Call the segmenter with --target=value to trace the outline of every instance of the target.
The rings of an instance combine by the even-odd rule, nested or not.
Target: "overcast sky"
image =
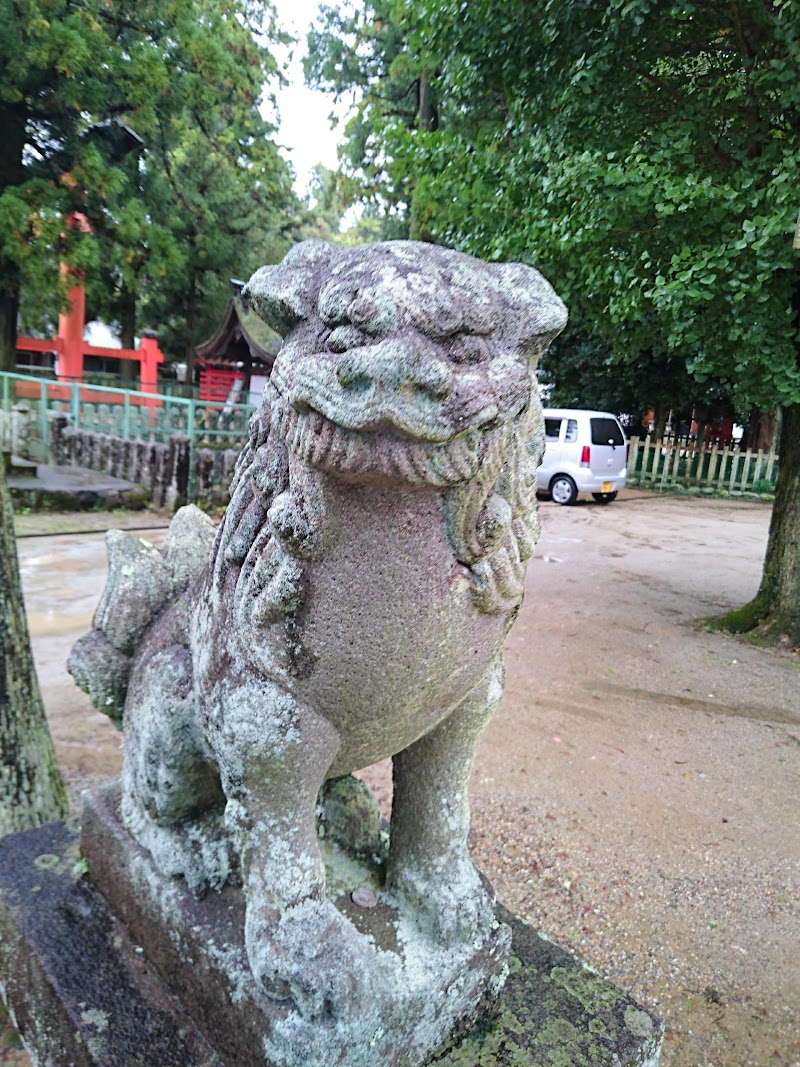
[[[324,94],[306,88],[303,81],[302,57],[305,52],[305,38],[308,29],[315,19],[319,5],[318,0],[274,0],[281,25],[300,39],[291,51],[292,56],[287,73],[289,85],[276,93],[281,123],[278,138],[297,174],[296,188],[301,195],[306,192],[311,169],[318,163],[334,169],[337,164],[337,132],[331,130],[328,116],[332,109],[332,99]]]

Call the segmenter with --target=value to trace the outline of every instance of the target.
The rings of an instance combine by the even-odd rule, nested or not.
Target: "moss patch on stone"
[[[514,953],[508,981],[501,995],[499,1015],[494,1022],[472,1032],[462,1042],[434,1061],[440,1067],[628,1067],[650,1067],[657,1062],[664,1029],[652,1016],[604,978],[582,965],[576,958],[540,936],[505,911],[500,917],[512,926]]]

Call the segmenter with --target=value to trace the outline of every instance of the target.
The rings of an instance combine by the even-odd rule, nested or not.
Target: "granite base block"
[[[31,831],[9,835],[0,842],[0,992],[24,1044],[40,1067],[221,1067],[221,1059],[201,1035],[177,999],[159,978],[140,946],[132,942],[124,926],[113,915],[86,876],[76,830],[59,822]]]
[[[39,1063],[63,1067],[173,1067],[271,1067],[263,1052],[264,1029],[290,1009],[255,993],[249,976],[242,941],[242,894],[233,886],[197,902],[181,882],[163,878],[117,821],[117,791],[102,790],[90,795],[85,811],[80,853],[76,832],[61,823],[8,837],[0,845],[0,980],[3,994],[24,1041]],[[663,1031],[652,1015],[573,957],[503,909],[501,916],[513,932],[511,971],[492,1022],[472,1032],[434,1060],[438,1067],[656,1067]]]

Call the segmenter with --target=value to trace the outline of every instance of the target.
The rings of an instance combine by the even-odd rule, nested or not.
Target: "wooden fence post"
[[[739,463],[740,455],[738,452],[734,452],[732,457],[731,474],[729,484],[729,491],[733,493],[735,486]]]
[[[636,472],[636,465],[639,458],[639,441],[638,437],[629,437],[628,442],[628,451],[627,474],[628,478],[632,481],[641,481]]]
[[[677,483],[679,477],[680,459],[681,451],[679,443],[677,439],[671,443],[674,450],[674,455],[672,458],[672,464],[671,483]]]
[[[743,470],[740,485],[740,491],[745,491],[752,459],[752,452],[748,449],[745,453],[743,459]]]
[[[772,481],[772,474],[774,466],[775,461],[777,457],[775,451],[771,450],[768,458],[766,474],[765,476],[768,480]]]

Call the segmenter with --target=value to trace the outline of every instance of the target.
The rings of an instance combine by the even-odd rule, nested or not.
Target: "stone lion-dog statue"
[[[263,994],[292,1002],[294,1024],[339,1026],[341,1047],[354,1048],[373,1032],[382,1034],[372,1060],[331,1056],[330,1063],[395,1063],[380,1041],[419,1062],[503,986],[509,929],[496,921],[493,898],[468,856],[468,781],[476,747],[503,691],[502,646],[522,600],[526,564],[538,534],[534,481],[544,442],[535,374],[537,358],[567,322],[565,307],[539,272],[522,264],[490,264],[432,244],[398,241],[345,250],[314,240],[295,246],[278,266],[260,268],[241,296],[284,340],[233,477],[230,505],[218,530],[196,507],[178,511],[162,550],[120,532],[108,533],[109,580],[91,630],[74,648],[69,668],[97,705],[124,726],[122,821],[162,874],[183,877],[195,895],[240,879],[246,904],[244,940],[251,973]],[[357,928],[327,891],[319,827],[376,865],[375,898],[395,908],[398,948],[385,950]],[[387,757],[393,759],[393,805],[387,842],[365,786],[350,774]],[[422,989],[416,1000],[401,997],[398,987]],[[366,1004],[375,1004],[380,1026],[370,1017]]]

